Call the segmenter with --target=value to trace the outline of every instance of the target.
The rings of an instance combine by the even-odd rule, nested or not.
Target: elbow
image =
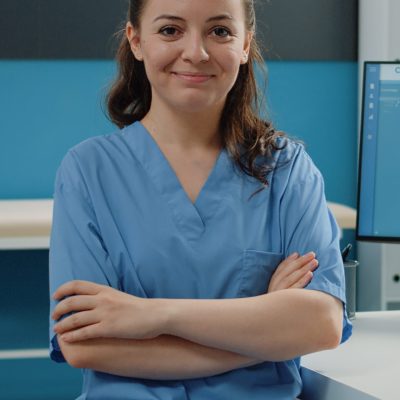
[[[57,338],[61,351],[66,361],[71,367],[78,368],[87,368],[87,363],[84,358],[85,353],[80,345],[75,343],[68,343],[62,340],[59,334]]]
[[[341,330],[338,329],[337,326],[330,326],[327,330],[327,331],[323,344],[323,349],[326,350],[334,349],[338,347],[340,345],[341,341]]]
[[[343,308],[342,304],[339,300],[331,298],[328,307],[323,307],[321,319],[323,327],[320,331],[322,333],[321,340],[321,344],[322,350],[336,349],[340,345],[342,336],[343,320]]]

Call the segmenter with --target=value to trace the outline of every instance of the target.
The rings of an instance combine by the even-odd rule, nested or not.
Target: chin
[[[209,97],[203,99],[195,98],[190,99],[188,98],[184,99],[183,98],[181,102],[173,104],[175,108],[181,110],[182,112],[195,113],[201,113],[208,112],[211,110],[215,110],[221,104],[222,100],[217,101],[217,100],[211,102]]]

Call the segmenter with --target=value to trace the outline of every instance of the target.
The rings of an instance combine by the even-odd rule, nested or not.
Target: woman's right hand
[[[315,257],[315,252],[310,252],[302,256],[297,253],[294,253],[280,263],[270,280],[268,288],[268,293],[289,288],[303,288],[310,282],[313,276],[313,272],[318,266],[318,261]]]

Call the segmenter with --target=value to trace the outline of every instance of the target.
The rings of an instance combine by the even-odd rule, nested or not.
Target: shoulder
[[[121,137],[121,131],[117,130],[112,133],[90,137],[68,149],[61,161],[57,170],[56,180],[56,184],[62,184],[74,187],[81,185],[88,175],[92,175],[101,166],[115,159],[115,154],[118,150],[123,148]]]
[[[80,159],[105,158],[110,155],[115,156],[115,155],[129,152],[130,140],[129,138],[135,136],[141,128],[141,124],[135,122],[121,129],[116,129],[107,134],[99,135],[88,138],[70,148],[66,154],[66,158],[74,157]]]
[[[283,179],[283,177],[293,182],[303,183],[311,179],[321,178],[321,174],[305,148],[304,144],[301,143],[289,138],[283,138],[278,142],[278,146],[282,149],[275,151],[273,156],[275,160],[274,167],[275,165],[275,174]]]
[[[61,184],[66,188],[78,189],[81,192],[93,192],[93,188],[106,188],[118,181],[132,181],[132,174],[136,171],[140,172],[140,168],[136,168],[139,162],[136,157],[136,151],[138,146],[136,138],[137,134],[140,133],[140,124],[134,123],[122,129],[117,129],[108,134],[93,136],[75,145],[68,150],[62,159],[57,171],[55,185],[59,188]]]
[[[108,134],[95,136],[89,138],[75,145],[68,150],[66,157],[74,157],[78,159],[89,159],[103,157],[117,147],[121,141],[121,130],[117,130]]]

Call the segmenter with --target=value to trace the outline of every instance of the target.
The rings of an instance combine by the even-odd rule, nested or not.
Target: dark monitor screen
[[[358,190],[357,239],[384,242],[395,242],[400,241],[400,62],[364,62],[364,70],[360,148]]]

